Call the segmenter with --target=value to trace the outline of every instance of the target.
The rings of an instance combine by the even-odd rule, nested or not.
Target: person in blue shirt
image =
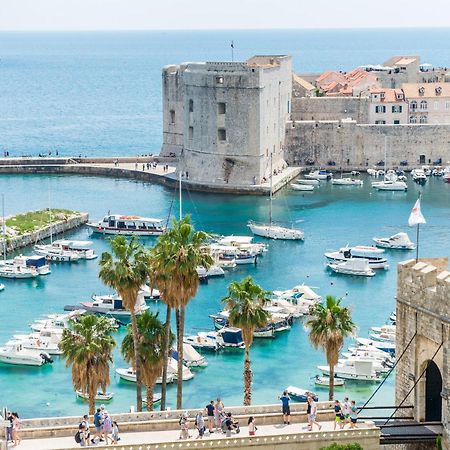
[[[94,425],[96,429],[96,433],[93,438],[92,441],[97,437],[99,438],[99,442],[103,441],[102,437],[103,433],[102,426],[103,419],[103,415],[100,408],[99,407],[94,415]]]
[[[280,401],[281,399],[282,405],[283,423],[286,424],[290,425],[290,405],[289,407],[290,398],[286,390],[285,390],[281,396],[279,397]]]

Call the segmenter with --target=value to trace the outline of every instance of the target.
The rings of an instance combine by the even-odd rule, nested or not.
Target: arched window
[[[410,123],[413,124],[417,123],[417,118],[415,116],[411,116],[410,119]]]
[[[427,110],[428,105],[427,102],[428,101],[422,100],[420,103],[420,109],[423,110]]]
[[[416,110],[417,108],[417,103],[416,101],[412,101],[410,104],[411,111],[412,110]]]
[[[189,102],[189,112],[193,112],[194,107],[194,103],[192,99],[190,99]]]
[[[420,116],[420,123],[424,124],[427,123],[427,116]]]

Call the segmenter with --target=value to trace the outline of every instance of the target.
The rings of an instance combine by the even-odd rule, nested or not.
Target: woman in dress
[[[224,405],[220,398],[217,398],[215,405],[214,415],[215,417],[216,431],[220,431],[221,430],[221,426],[223,415],[224,409]]]
[[[20,420],[17,412],[16,412],[12,414],[13,418],[13,425],[12,434],[13,442],[13,446],[16,446],[20,444],[21,440],[20,436],[19,435],[19,431],[21,426],[21,422]]]

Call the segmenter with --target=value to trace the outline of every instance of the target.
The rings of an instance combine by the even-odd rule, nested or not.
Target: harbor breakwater
[[[88,213],[79,213],[77,212],[63,220],[55,220],[50,224],[41,228],[41,229],[15,236],[8,236],[6,240],[0,240],[0,250],[3,254],[5,244],[6,246],[6,253],[10,253],[24,247],[36,244],[39,241],[48,238],[52,235],[54,236],[79,227],[87,223],[89,217]]]

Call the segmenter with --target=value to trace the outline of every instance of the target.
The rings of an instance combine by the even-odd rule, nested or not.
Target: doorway
[[[442,388],[442,377],[439,368],[433,361],[429,361],[426,369],[425,406],[425,421],[430,422],[441,422],[442,418],[442,400],[441,396]]]

